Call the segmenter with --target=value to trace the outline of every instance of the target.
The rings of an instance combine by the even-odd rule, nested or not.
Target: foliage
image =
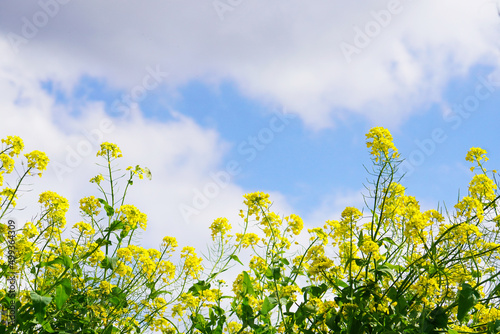
[[[133,244],[133,236],[146,228],[147,217],[135,207],[125,203],[126,194],[134,179],[150,175],[148,170],[139,166],[127,168],[128,178],[114,178],[119,171],[113,164],[122,154],[115,144],[103,143],[98,154],[106,160],[106,176],[100,174],[92,179],[103,196],[85,197],[79,203],[84,221],[74,224],[71,238],[63,238],[69,201],[55,193],[47,192],[39,195],[43,210],[39,220],[26,223],[14,239],[16,254],[15,269],[2,260],[0,279],[11,277],[17,271],[18,295],[12,298],[6,289],[0,290],[0,302],[6,310],[14,300],[18,316],[12,324],[0,324],[0,331],[10,330],[23,333],[140,333],[151,331],[166,333],[442,333],[500,333],[500,294],[498,189],[494,171],[485,169],[486,151],[473,147],[466,156],[474,173],[467,195],[460,199],[451,213],[446,210],[421,210],[418,200],[406,193],[396,170],[401,162],[390,132],[383,128],[373,128],[366,136],[373,164],[373,181],[367,188],[365,213],[354,207],[346,207],[339,220],[329,220],[323,226],[309,229],[310,239],[307,245],[296,244],[305,223],[296,215],[282,217],[272,211],[269,195],[259,192],[245,195],[246,211],[241,210],[242,232],[231,234],[232,227],[226,218],[217,218],[210,227],[213,244],[210,254],[210,265],[204,265],[191,246],[183,248],[179,254],[180,264],[174,265],[171,259],[178,244],[174,237],[165,237],[160,249],[145,249]],[[25,176],[38,169],[40,176],[49,161],[42,152],[26,155],[29,162],[15,189],[5,187],[0,194],[1,218],[15,205],[16,193]],[[23,150],[22,141],[15,136],[2,140],[0,179],[14,170],[13,156]],[[1,251],[6,253],[11,237],[6,224],[0,224]],[[242,269],[229,287],[223,281],[231,267]],[[118,181],[124,179],[126,185],[122,194],[117,194]]]

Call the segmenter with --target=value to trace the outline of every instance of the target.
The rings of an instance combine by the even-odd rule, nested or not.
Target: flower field
[[[148,227],[147,215],[126,201],[135,182],[151,177],[149,170],[140,166],[120,168],[121,151],[116,144],[102,143],[97,156],[104,170],[89,181],[96,186],[96,194],[81,198],[79,205],[82,222],[68,222],[65,217],[70,204],[67,199],[51,191],[41,193],[38,200],[42,208],[37,220],[16,226],[8,217],[16,208],[19,188],[33,175],[42,176],[50,160],[43,152],[35,151],[22,155],[24,144],[20,137],[10,136],[0,141],[0,305],[2,309],[1,333],[230,333],[347,333],[351,334],[374,333],[500,333],[500,216],[497,171],[488,169],[486,150],[471,147],[465,158],[470,165],[471,179],[467,193],[453,206],[422,211],[418,199],[405,192],[404,177],[398,177],[398,167],[402,161],[389,130],[375,126],[366,135],[366,143],[372,162],[366,187],[364,208],[346,207],[336,220],[327,220],[323,226],[304,228],[307,224],[297,215],[282,216],[272,210],[272,199],[268,194],[257,192],[244,195],[240,221],[233,222],[223,217],[215,219],[206,234],[211,234],[212,245],[206,261],[191,245],[179,249],[175,236],[165,236],[160,247],[147,249],[137,245],[137,235]],[[230,269],[239,271],[237,275],[226,282]],[[308,244],[297,242],[302,235],[308,235]]]

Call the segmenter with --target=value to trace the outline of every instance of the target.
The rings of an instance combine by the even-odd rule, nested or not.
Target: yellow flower
[[[146,230],[147,224],[147,215],[139,211],[135,206],[131,205],[123,205],[116,211],[119,215],[119,219],[125,224],[125,230],[127,231],[131,229],[135,229],[138,223],[143,230]]]
[[[121,151],[117,145],[107,142],[105,142],[100,145],[101,149],[98,152],[96,156],[101,156],[107,158],[109,154],[111,157],[116,158],[122,157]]]
[[[135,168],[131,166],[127,167],[126,170],[130,170],[130,171],[132,175],[136,175],[142,180],[145,174],[147,178],[151,180],[152,177],[151,174],[150,170],[147,168],[142,168],[138,165],[137,164]]]
[[[291,229],[293,234],[295,235],[299,235],[303,228],[303,220],[298,216],[294,214],[291,215],[285,218],[285,219],[288,223],[288,225]]]
[[[379,248],[378,244],[373,241],[370,237],[365,237],[361,246],[360,245],[360,250],[365,254],[367,255],[371,253],[373,257],[375,260],[379,260],[381,257],[379,253]]]
[[[469,191],[472,197],[481,200],[483,197],[491,201],[495,199],[495,194],[494,189],[498,189],[497,188],[496,184],[487,176],[483,174],[475,175],[474,176],[469,185]]]
[[[487,161],[488,161],[488,157],[487,159],[486,154],[487,152],[483,149],[476,147],[472,147],[468,152],[465,159],[470,162],[475,162],[480,163],[482,160]]]
[[[11,173],[14,169],[14,161],[11,157],[4,153],[3,153],[1,154],[0,155],[0,161],[2,162],[2,166],[1,168],[5,169],[7,174]]]
[[[318,238],[322,241],[323,245],[326,245],[328,242],[328,236],[325,232],[321,227],[316,227],[318,228],[308,229],[308,232],[311,234],[315,234],[316,236],[317,237],[311,236],[310,240],[315,240],[313,239]]]
[[[175,266],[172,262],[163,260],[159,262],[158,267],[158,271],[159,275],[166,274],[166,275],[171,281],[175,276],[175,270],[176,270]],[[166,283],[166,280],[163,281]]]
[[[352,223],[356,221],[360,218],[362,217],[362,215],[360,211],[356,208],[352,207],[346,207],[341,214],[343,224],[344,223]]]
[[[42,174],[41,172],[45,170],[48,164],[49,160],[45,153],[40,151],[35,150],[25,155],[28,161],[28,167],[31,168],[36,168],[40,171],[39,175],[41,178]]]
[[[171,250],[166,251],[169,252],[170,252],[174,250],[178,245],[178,243],[175,237],[165,236],[163,239],[162,246],[167,248],[171,248]]]
[[[483,220],[484,216],[484,212],[482,204],[477,198],[474,198],[467,196],[454,206],[456,207],[458,216],[464,216],[470,219],[472,215],[475,210],[476,215],[480,222]]]
[[[396,148],[393,143],[393,138],[390,132],[386,129],[382,127],[373,127],[366,135],[367,143],[367,148],[371,148],[370,154],[375,157],[375,161],[378,161],[381,156],[386,157],[384,158],[389,159],[389,150],[393,150],[392,157],[393,159],[399,156]],[[371,139],[373,141],[367,141]]]
[[[266,261],[260,257],[258,256],[253,256],[249,264],[249,267],[254,270],[261,274],[264,274],[268,267]]]
[[[236,322],[233,321],[228,323],[226,330],[229,332],[227,333],[234,334],[239,333],[240,329],[241,329],[242,325]]]
[[[64,228],[66,223],[66,219],[65,215],[69,208],[68,200],[54,192],[50,191],[47,191],[39,195],[39,201],[45,208],[47,213],[46,218],[52,220],[52,222],[57,223],[59,228]]]
[[[237,237],[236,241],[237,243],[241,242],[243,248],[248,248],[248,247],[256,245],[259,241],[260,239],[257,234],[253,233],[247,233],[243,234],[239,233],[236,233],[236,237]]]
[[[87,245],[89,251],[94,251],[90,257],[89,258],[89,262],[93,265],[95,266],[98,265],[103,259],[104,261],[105,255],[100,248],[95,249],[97,247],[97,243],[96,242],[92,242],[92,243]]]
[[[93,178],[91,178],[89,182],[98,184],[99,185],[102,180],[104,180],[103,176],[100,174],[98,175]]]
[[[24,235],[28,238],[32,238],[38,235],[38,231],[35,225],[31,222],[27,222],[24,227],[23,232]]]
[[[84,234],[88,236],[91,236],[95,234],[95,231],[90,224],[83,222],[79,222],[75,224],[72,227],[79,230],[79,232]]]
[[[261,211],[262,210],[267,209],[271,202],[269,199],[269,194],[268,194],[261,192],[254,192],[256,193],[252,193],[244,195],[245,200],[244,203],[248,208],[248,214],[250,215],[254,214],[258,215]]]
[[[16,191],[17,190],[6,187],[0,192],[0,196],[4,196],[6,197],[5,201],[10,201],[13,207],[17,206],[16,205],[16,203],[15,199],[17,199]]]
[[[184,270],[186,274],[186,275],[190,275],[194,278],[198,278],[199,274],[203,269],[201,265],[202,259],[198,257],[197,256],[193,247],[187,246],[182,249],[181,254],[181,258],[185,259],[184,262]]]
[[[123,262],[119,261],[117,263],[117,268],[116,266],[115,272],[122,277],[129,277],[132,273],[132,268],[124,264]]]
[[[1,142],[11,146],[12,150],[9,154],[12,157],[17,154],[17,157],[24,148],[24,144],[21,138],[16,136],[8,136],[7,139],[2,139]]]
[[[112,289],[115,286],[106,281],[101,281],[100,283],[100,287],[104,294],[110,294]]]
[[[228,231],[231,230],[231,226],[228,222],[228,218],[218,218],[214,220],[215,221],[211,224],[210,228],[212,232],[211,235],[214,242],[216,237],[219,233],[220,235],[222,240],[224,240],[224,238]]]
[[[81,199],[80,200],[80,210],[82,211],[89,216],[93,216],[95,215],[97,216],[100,212],[99,208],[101,207],[101,203],[93,196],[89,196],[91,197],[85,197]]]

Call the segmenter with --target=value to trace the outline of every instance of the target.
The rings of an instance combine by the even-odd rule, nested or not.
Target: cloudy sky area
[[[451,207],[472,176],[463,157],[471,146],[481,146],[489,152],[489,169],[500,167],[499,133],[500,73],[500,21],[496,1],[480,0],[402,1],[301,1],[223,0],[109,1],[55,0],[23,1],[3,0],[0,5],[0,137],[15,135],[23,137],[28,151],[35,149],[45,151],[52,161],[43,178],[32,178],[19,202],[25,210],[11,213],[23,223],[39,211],[35,196],[46,189],[55,191],[71,200],[70,225],[78,220],[78,198],[98,194],[88,180],[100,171],[95,154],[101,141],[114,142],[120,146],[125,158],[118,160],[122,168],[138,164],[151,168],[153,180],[134,183],[128,201],[149,215],[149,224],[143,245],[155,248],[166,234],[178,237],[181,245],[190,244],[202,249],[210,236],[208,227],[214,218],[225,216],[237,227],[244,192],[263,191],[271,193],[277,212],[300,214],[308,227],[318,226],[328,219],[337,219],[344,206],[363,207],[362,192],[369,176],[362,165],[371,166],[364,136],[373,125],[389,128],[403,157],[407,157],[405,187],[427,208],[434,208],[443,201]]]

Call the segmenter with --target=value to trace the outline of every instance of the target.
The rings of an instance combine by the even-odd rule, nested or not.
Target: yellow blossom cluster
[[[194,278],[198,278],[198,277],[203,269],[202,264],[201,266],[202,259],[197,256],[193,247],[187,246],[182,249],[181,254],[181,258],[184,259],[184,265],[183,269],[186,275],[189,275]]]
[[[100,149],[96,155],[97,156],[101,156],[107,158],[109,157],[116,158],[122,157],[122,154],[120,148],[115,144],[107,142],[105,142],[100,145]]]
[[[117,219],[124,223],[124,230],[127,231],[132,230],[136,228],[138,224],[144,230],[146,230],[147,224],[147,215],[139,211],[135,206],[131,205],[122,205],[116,212],[119,218]]]
[[[64,228],[66,223],[66,213],[69,208],[69,203],[67,199],[61,196],[54,192],[50,191],[42,192],[39,197],[39,201],[43,206],[45,210],[46,214],[46,219],[50,220],[56,227],[60,228]]]
[[[80,200],[80,210],[87,215],[91,217],[99,215],[100,211],[99,208],[101,208],[101,204],[98,199],[97,199],[93,196],[88,196],[90,197],[85,197],[81,199]]]
[[[397,158],[399,155],[397,149],[393,143],[393,138],[391,134],[387,129],[380,127],[373,127],[366,135],[366,143],[368,148],[371,148],[371,155],[375,157],[375,161],[377,161],[381,158],[387,159],[392,158]],[[391,150],[392,154],[390,155]]]
[[[228,222],[228,218],[216,218],[210,227],[212,240],[216,241],[215,240],[218,235],[220,235],[221,240],[224,240],[227,233],[231,230],[231,226]]]

